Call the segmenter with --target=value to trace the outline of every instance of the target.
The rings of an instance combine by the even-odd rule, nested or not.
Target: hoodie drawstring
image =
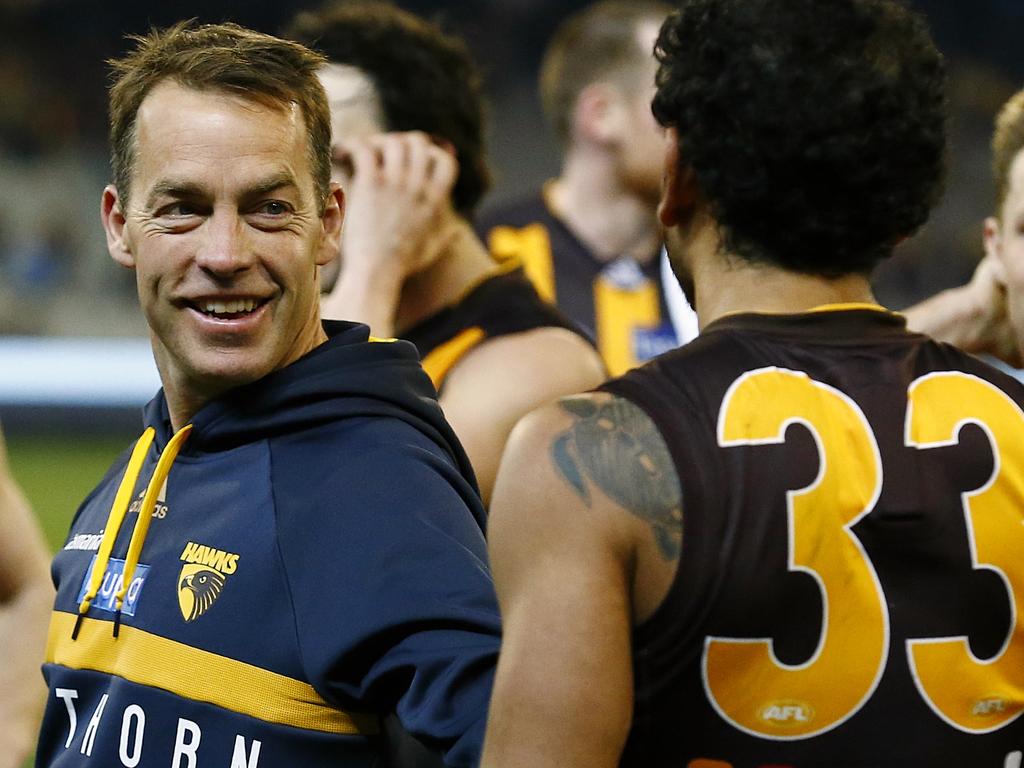
[[[133,450],[110,511],[86,593],[79,607],[78,614],[72,634],[72,640],[76,640],[82,622],[102,584],[115,542],[126,515],[147,453],[155,438],[155,430],[151,427],[145,430]],[[171,466],[192,429],[190,424],[185,426],[175,434],[161,454],[144,496],[133,531],[126,557],[121,586],[115,597],[115,612],[113,636],[118,637],[122,606],[135,572],[150,523],[157,496],[168,476]]]

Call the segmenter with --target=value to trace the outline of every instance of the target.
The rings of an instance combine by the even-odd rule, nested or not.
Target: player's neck
[[[834,279],[792,272],[773,266],[750,263],[736,257],[717,257],[694,267],[694,282],[696,293],[696,308],[702,328],[719,318],[736,313],[794,314],[825,305],[876,303],[867,276],[853,274]]]
[[[454,303],[494,269],[494,262],[468,222],[460,218],[457,232],[443,253],[425,270],[408,278],[403,284],[395,319],[395,331],[400,334]]]
[[[615,169],[614,159],[591,149],[577,149],[567,154],[561,175],[546,187],[548,205],[573,233],[600,261],[608,261],[626,254],[642,263],[649,261],[657,252],[661,242],[661,235],[656,216],[656,201],[645,199],[624,186]]]

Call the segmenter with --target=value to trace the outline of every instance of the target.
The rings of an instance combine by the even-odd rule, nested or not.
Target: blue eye
[[[188,203],[183,202],[179,202],[168,206],[163,210],[163,215],[175,217],[185,217],[197,215],[198,211],[196,207]]]
[[[288,214],[290,210],[286,204],[279,201],[268,201],[263,203],[260,210],[261,212],[271,216],[280,216]]]

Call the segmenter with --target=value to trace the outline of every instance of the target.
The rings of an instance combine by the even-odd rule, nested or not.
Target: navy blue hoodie
[[[380,760],[380,720],[393,712],[406,730],[444,753],[448,766],[472,766],[478,762],[500,630],[482,530],[484,516],[468,461],[440,410],[411,343],[369,341],[365,326],[325,322],[331,340],[282,370],[208,403],[174,439],[162,391],[146,408],[147,431],[130,457],[127,451],[82,505],[52,569],[57,592],[44,671],[50,690],[37,758],[38,766],[156,766],[176,768],[283,766],[372,766]]]

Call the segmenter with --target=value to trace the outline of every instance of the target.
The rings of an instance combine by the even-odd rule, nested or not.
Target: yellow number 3
[[[744,732],[776,740],[806,739],[833,729],[853,716],[871,696],[883,674],[889,651],[889,626],[884,593],[869,557],[850,528],[873,508],[883,484],[878,444],[861,409],[845,394],[796,371],[767,368],[746,373],[731,386],[722,403],[717,436],[722,447],[783,442],[789,424],[802,423],[813,434],[819,455],[819,474],[808,487],[788,492],[789,569],[813,576],[821,593],[823,619],[817,649],[803,665],[788,665],[777,660],[771,638],[706,638],[703,660],[704,685],[710,701],[722,717]],[[910,386],[906,428],[906,444],[922,449],[957,443],[959,430],[966,423],[980,424],[992,443],[995,468],[989,482],[963,499],[974,567],[991,569],[1003,578],[1013,611],[1010,635],[994,658],[979,661],[971,652],[966,637],[909,640],[907,650],[914,681],[929,706],[948,724],[968,732],[993,731],[1016,719],[1024,708],[1024,639],[1016,621],[1022,607],[1016,584],[1024,588],[1024,474],[1001,463],[1000,456],[1024,457],[1024,414],[1014,402],[990,383],[964,373],[944,372],[921,377]]]
[[[906,434],[906,444],[924,449],[957,443],[960,428],[967,422],[977,423],[986,433],[992,446],[994,469],[989,481],[979,489],[962,495],[972,561],[976,569],[989,569],[1001,577],[1011,601],[1011,629],[999,651],[991,659],[979,660],[971,651],[966,637],[909,640],[907,644],[911,670],[917,687],[932,709],[950,725],[968,732],[980,733],[995,730],[1015,720],[1024,708],[1024,630],[1018,622],[1024,585],[1024,477],[1019,464],[1007,465],[1003,458],[1024,456],[1024,415],[1016,404],[999,389],[976,377],[955,373],[939,373],[919,378],[910,387]]]

